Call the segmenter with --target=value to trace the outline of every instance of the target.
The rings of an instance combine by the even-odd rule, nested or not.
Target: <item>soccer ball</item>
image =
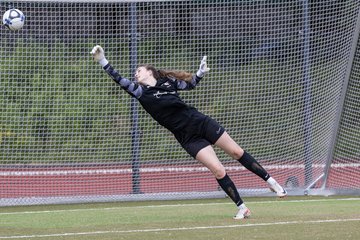
[[[23,27],[25,20],[25,16],[20,10],[16,9],[10,9],[6,11],[3,16],[3,24],[9,29],[14,31],[17,30],[21,29]]]

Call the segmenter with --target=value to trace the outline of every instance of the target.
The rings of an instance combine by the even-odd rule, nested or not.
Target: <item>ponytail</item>
[[[178,80],[181,80],[190,82],[192,80],[193,74],[184,71],[166,70],[160,70],[158,71],[162,76],[167,77],[172,77]]]
[[[192,80],[193,74],[184,71],[170,70],[157,70],[154,66],[150,65],[141,65],[138,67],[144,67],[148,70],[152,71],[154,78],[158,80],[158,79],[165,78],[174,78],[178,80],[182,80],[184,81],[191,82]]]

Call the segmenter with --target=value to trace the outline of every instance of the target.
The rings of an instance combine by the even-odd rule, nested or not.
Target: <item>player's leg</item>
[[[270,176],[264,168],[249,154],[245,151],[229,136],[227,132],[224,132],[220,138],[219,138],[215,144],[217,146],[221,148],[222,149],[233,158],[237,160],[249,170],[251,171],[260,177],[265,181],[267,181]]]
[[[234,217],[234,219],[241,219],[246,218],[250,216],[250,210],[246,207],[241,198],[234,183],[229,176],[228,176],[224,167],[216,155],[214,150],[210,144],[209,146],[202,148],[196,155],[196,159],[200,162],[212,172],[221,187],[224,191],[233,201],[239,209],[238,213]]]
[[[244,151],[225,131],[215,143],[215,145],[219,147],[223,150],[233,158],[237,160],[246,168],[261,178],[265,181],[268,182],[269,186],[272,191],[276,192],[279,197],[283,197],[287,195],[286,190],[279,185],[268,173],[250,154]]]

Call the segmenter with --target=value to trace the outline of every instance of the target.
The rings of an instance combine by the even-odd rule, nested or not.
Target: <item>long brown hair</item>
[[[143,67],[149,71],[152,71],[154,78],[157,80],[168,77],[177,79],[178,80],[182,80],[190,82],[192,80],[193,74],[183,71],[173,70],[169,70],[157,69],[153,66],[152,65],[144,64],[145,65],[141,65],[138,67]]]

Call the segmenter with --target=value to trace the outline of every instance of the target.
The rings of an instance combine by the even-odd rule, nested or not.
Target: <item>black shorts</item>
[[[211,118],[205,115],[198,113],[193,116],[190,123],[188,124],[186,128],[179,131],[173,132],[175,137],[184,149],[194,158],[196,158],[197,153],[202,149],[206,147],[215,143],[225,131],[225,130],[218,122]]]

